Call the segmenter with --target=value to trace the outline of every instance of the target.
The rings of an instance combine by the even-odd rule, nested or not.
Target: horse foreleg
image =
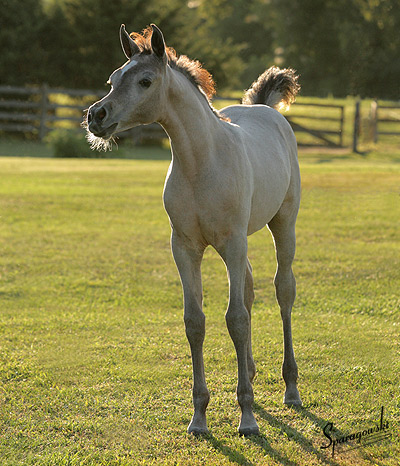
[[[237,355],[238,371],[237,397],[242,413],[239,428],[239,433],[246,435],[259,434],[259,429],[252,410],[254,398],[253,391],[249,374],[249,357],[252,362],[252,356],[248,353],[251,351],[250,334],[250,313],[246,306],[251,300],[250,292],[246,299],[247,303],[245,303],[245,299],[246,277],[247,279],[247,291],[249,291],[250,279],[249,275],[250,270],[247,263],[247,239],[245,235],[230,239],[219,252],[226,263],[229,279],[229,303],[226,315],[226,321],[229,333],[233,341]],[[254,367],[250,369],[253,371]]]
[[[193,370],[193,389],[192,389],[194,409],[194,415],[188,427],[188,433],[199,434],[207,433],[206,410],[209,400],[209,392],[206,385],[203,356],[203,345],[205,334],[205,316],[202,310],[202,293],[201,272],[200,268],[204,250],[203,248],[196,248],[184,241],[173,231],[171,243],[173,255],[179,272],[182,284],[184,299],[184,318],[186,333],[189,343],[191,351]]]

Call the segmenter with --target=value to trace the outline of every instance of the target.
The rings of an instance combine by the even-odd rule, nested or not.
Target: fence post
[[[375,100],[371,103],[371,125],[372,139],[374,143],[377,143],[378,139],[378,102],[379,101]]]
[[[48,106],[48,86],[47,84],[43,84],[41,91],[42,97],[41,95],[40,114],[39,139],[42,141],[46,135],[47,130],[46,127],[47,114]]]
[[[358,153],[358,145],[360,133],[360,100],[356,100],[355,111],[354,121],[353,138],[353,152]]]
[[[344,117],[345,119],[344,112],[344,106],[342,106],[341,109],[340,129],[340,146],[343,147],[343,141],[344,123]]]

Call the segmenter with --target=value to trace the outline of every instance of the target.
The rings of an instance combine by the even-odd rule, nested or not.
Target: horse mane
[[[175,50],[171,47],[165,47],[169,65],[183,74],[198,88],[203,92],[209,101],[210,101],[215,94],[216,93],[215,84],[211,74],[205,69],[204,69],[199,61],[191,59],[184,55],[178,56]],[[139,49],[141,54],[152,54],[151,39],[153,31],[151,27],[149,26],[140,33],[131,32],[130,36],[135,42]]]

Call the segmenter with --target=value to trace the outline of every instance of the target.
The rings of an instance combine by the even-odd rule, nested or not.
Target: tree
[[[128,31],[138,32],[151,23],[156,23],[163,30],[167,44],[174,47],[177,52],[199,60],[213,75],[220,89],[246,87],[271,64],[294,67],[300,73],[303,95],[325,95],[332,93],[338,96],[352,95],[399,98],[400,68],[400,10],[395,0],[145,0],[24,0],[22,9],[20,0],[0,0],[1,15],[0,19],[1,71],[0,83],[14,85],[40,84],[45,82],[54,87],[102,88],[110,73],[124,62],[118,38],[120,24],[125,23]]]
[[[259,0],[205,0],[197,2],[196,14],[200,23],[200,39],[207,62],[222,87],[235,88],[249,86],[273,61],[272,43],[272,34],[271,21],[260,19],[257,8]]]
[[[45,19],[41,3],[36,0],[25,0],[22,9],[20,2],[13,0],[0,0],[0,47],[1,51],[0,58],[0,84],[21,85],[26,84],[27,75],[31,77],[31,83],[36,83],[41,81],[41,77],[45,74],[45,70],[40,68],[45,66],[45,61],[43,51],[41,47],[41,39],[45,25]]]
[[[363,0],[272,0],[270,6],[276,15],[275,25],[276,43],[283,47],[285,64],[296,68],[302,76],[303,93],[311,95],[333,93],[339,96],[351,94],[398,98],[400,73],[398,55],[400,48],[400,41],[398,32],[400,24],[400,12],[393,0],[385,0],[374,2]],[[382,70],[386,79],[382,82]]]

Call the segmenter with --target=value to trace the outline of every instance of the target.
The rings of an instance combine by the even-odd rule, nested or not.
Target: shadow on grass
[[[288,458],[280,453],[270,445],[270,443],[266,436],[262,434],[257,435],[259,436],[253,436],[249,437],[249,440],[263,449],[265,454],[269,455],[273,459],[280,464],[284,466],[300,466],[300,464],[293,461]]]
[[[320,463],[330,466],[340,466],[340,464],[323,453],[320,449],[313,446],[311,441],[294,428],[278,419],[263,409],[259,404],[254,403],[254,412],[263,419],[267,421],[272,427],[280,429],[287,437],[287,441],[296,441],[304,451],[316,457]],[[269,456],[278,464],[285,466],[301,466],[300,464],[290,459],[275,448],[271,446],[271,443],[265,435],[261,434],[248,437],[248,440],[262,449],[264,454]],[[219,440],[211,434],[207,434],[199,437],[210,444],[214,449],[222,454],[226,457],[233,463],[243,466],[256,466],[242,454],[227,446],[223,441]],[[306,417],[322,428],[328,422],[310,413],[306,408],[294,408],[302,417]]]
[[[323,428],[324,428],[328,421],[319,417],[312,413],[305,407],[292,407],[299,415],[310,420],[313,423],[321,428],[321,432]],[[380,462],[376,458],[372,458],[368,453],[364,452],[364,460],[371,462],[375,466],[384,466],[384,463]],[[341,437],[345,435],[345,433],[335,427],[335,435]],[[331,464],[336,464],[335,462]]]
[[[321,464],[325,464],[331,466],[339,466],[340,464],[333,459],[324,454],[320,449],[313,446],[312,442],[297,430],[273,416],[262,408],[259,404],[255,403],[254,406],[254,410],[260,417],[268,422],[272,427],[280,429],[291,441],[295,441],[304,451],[316,457]],[[279,458],[281,455],[271,448],[267,439],[262,435],[255,437],[251,437],[250,440],[264,449],[265,452],[279,461],[282,465],[289,466],[295,465],[296,463],[283,457]],[[306,408],[300,407],[293,407],[294,410],[299,413],[302,417],[306,417],[319,426],[324,427],[328,421],[321,419],[309,412]]]
[[[217,451],[225,456],[233,463],[243,466],[257,466],[249,460],[242,454],[232,449],[216,438],[211,434],[207,434],[202,438],[205,440]],[[300,466],[299,464],[291,460],[272,447],[267,439],[263,434],[248,437],[249,440],[263,449],[265,454],[267,454],[278,463],[284,466]]]
[[[295,441],[304,451],[317,458],[320,463],[330,466],[340,466],[341,463],[337,462],[335,458],[328,456],[330,449],[325,453],[320,450],[320,446],[315,447],[310,440],[303,435],[299,431],[278,419],[266,411],[259,404],[255,403],[254,410],[260,417],[268,422],[272,427],[280,429],[291,441]],[[297,464],[284,457],[271,447],[267,438],[263,435],[250,437],[251,441],[262,448],[270,456],[285,466],[294,466]],[[323,429],[328,422],[326,419],[321,418],[314,414],[304,407],[294,407],[290,408],[297,412],[300,416],[309,420],[315,425],[321,428],[321,434]],[[364,455],[363,461],[369,461],[375,465],[384,466],[375,459],[368,456]],[[345,435],[339,429],[335,429],[335,434],[339,436]]]
[[[297,431],[268,413],[256,403],[253,410],[262,418],[268,421],[273,427],[277,427],[283,431],[290,439],[298,441],[305,450],[313,453],[329,466],[339,466],[339,464],[326,458],[323,454],[313,447],[309,441]],[[301,466],[300,464],[290,459],[281,453],[275,448],[271,446],[270,442],[264,434],[249,436],[248,440],[261,448],[264,454],[269,456],[278,464],[285,466]],[[224,455],[233,463],[243,466],[256,466],[242,454],[232,449],[220,440],[216,439],[211,433],[200,437],[208,442],[214,449]],[[308,447],[303,447],[306,442]]]
[[[243,466],[256,466],[252,462],[247,459],[244,455],[232,449],[216,438],[212,434],[208,434],[201,437],[205,440],[217,451],[225,456],[233,463]]]

